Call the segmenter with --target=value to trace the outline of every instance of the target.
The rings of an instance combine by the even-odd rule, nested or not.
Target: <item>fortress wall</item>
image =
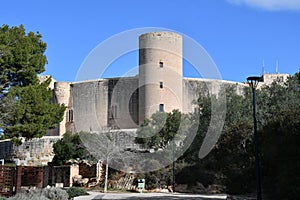
[[[288,78],[291,75],[287,74],[263,74],[263,82],[262,82],[258,84],[258,88],[259,88],[266,85],[270,85],[274,82],[272,81],[278,80],[284,82],[286,82]]]
[[[219,92],[224,90],[227,87],[231,87],[235,90],[238,95],[243,95],[243,89],[249,85],[246,84],[221,80],[217,80],[193,78],[184,78],[183,81],[183,112],[186,113],[190,112],[194,112],[194,110],[197,106],[195,103],[201,95],[202,96],[207,96],[212,94],[218,96]]]
[[[183,79],[183,112],[185,113],[194,112],[194,110],[197,106],[196,107],[196,102],[201,95],[208,96],[209,94],[208,88],[206,82],[200,81],[196,79],[191,80],[187,79]]]
[[[101,129],[107,126],[108,102],[108,81],[104,79],[100,79],[102,80],[80,82],[72,84],[72,100],[73,120],[72,118],[74,124],[75,132],[86,131],[96,131]]]
[[[73,112],[74,126],[73,132],[88,131],[99,131],[108,127],[117,128],[136,128],[138,125],[138,77],[127,77],[125,78],[121,78],[103,79],[76,83],[72,84],[71,90],[72,96],[72,101],[71,103]]]
[[[139,110],[138,90],[139,82],[138,77],[125,77],[127,78],[109,79],[108,82],[108,126],[115,128],[125,129],[138,127],[138,108]]]
[[[19,146],[13,145],[13,157],[15,161],[18,165],[30,166],[47,165],[49,161],[50,162],[51,162],[54,156],[53,148],[53,144],[62,138],[60,136],[56,136],[52,137],[45,136],[41,138],[35,138],[28,141],[23,140],[21,145]]]

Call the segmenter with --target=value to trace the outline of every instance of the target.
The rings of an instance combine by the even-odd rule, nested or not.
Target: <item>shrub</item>
[[[67,192],[69,196],[69,198],[72,198],[83,195],[89,195],[83,188],[77,187],[71,187],[67,189]]]
[[[53,187],[51,188],[44,188],[43,190],[39,189],[32,190],[28,192],[24,193],[19,193],[12,197],[8,198],[8,200],[67,200],[68,198],[68,194],[65,190],[58,188]]]
[[[69,195],[68,194],[65,190],[58,188],[52,187],[50,188],[44,188],[42,191],[42,195],[52,200],[52,199],[55,200],[64,200],[68,199]]]

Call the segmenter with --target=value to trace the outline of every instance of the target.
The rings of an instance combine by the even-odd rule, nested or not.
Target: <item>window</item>
[[[115,116],[113,116],[115,120],[118,116],[117,115],[117,106],[115,104],[113,114]]]
[[[112,119],[116,119],[118,117],[117,114],[117,106],[116,105],[112,105],[111,107],[110,114],[110,118]]]
[[[73,111],[71,108],[68,112],[68,122],[73,122]]]
[[[163,88],[163,82],[160,82],[160,88]]]
[[[164,104],[159,104],[159,112],[164,112]]]
[[[161,60],[159,63],[160,68],[163,68],[163,62]]]

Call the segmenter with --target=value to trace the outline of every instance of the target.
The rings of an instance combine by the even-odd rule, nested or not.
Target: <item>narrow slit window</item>
[[[112,118],[115,119],[118,117],[117,108],[116,104],[115,106],[114,104],[112,107]]]
[[[159,112],[164,112],[164,104],[159,104]]]
[[[159,63],[160,68],[163,68],[163,62],[161,60]]]
[[[112,105],[110,109],[109,116],[110,119],[116,119],[118,116],[117,105]]]
[[[73,122],[73,111],[71,108],[68,112],[68,122]]]
[[[163,88],[163,82],[160,82],[159,86],[160,84],[160,88]]]

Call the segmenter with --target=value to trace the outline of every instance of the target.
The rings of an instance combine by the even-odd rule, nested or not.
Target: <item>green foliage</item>
[[[300,102],[300,95],[299,90],[300,86],[299,81],[299,73],[296,73],[295,75],[288,78],[287,82],[282,82],[282,80],[276,80],[270,85],[264,86],[261,90],[257,90],[257,114],[258,124],[260,129],[264,127],[269,121],[274,120],[279,113],[283,110],[294,110],[299,108]]]
[[[137,134],[140,136],[136,140],[137,143],[145,145],[146,148],[154,148],[156,149],[161,148],[165,148],[168,144],[174,137],[177,133],[180,125],[184,116],[177,110],[173,110],[171,113],[157,112],[152,115],[151,120],[145,120],[141,127],[138,131]]]
[[[51,80],[50,79],[40,84],[24,86],[25,87],[16,86],[12,87],[7,94],[3,99],[4,103],[0,105],[0,110],[4,113],[10,113],[2,118],[4,123],[3,130],[4,128],[4,133],[7,138],[20,137],[24,137],[27,139],[31,139],[37,137],[41,137],[45,135],[50,128],[55,128],[62,119],[64,114],[65,106],[56,104],[57,103],[52,102],[52,91],[48,87]],[[10,106],[6,106],[6,102],[11,102]]]
[[[80,137],[78,133],[74,134],[68,132],[66,133],[65,133],[62,139],[56,142],[53,146],[54,151],[55,155],[52,162],[56,165],[62,165],[67,161],[71,159],[85,158],[85,157],[89,155],[81,141]]]
[[[42,137],[50,128],[55,128],[62,119],[65,108],[52,102],[52,91],[48,87],[51,80],[49,79],[40,85],[37,75],[45,70],[44,66],[47,62],[45,54],[47,44],[41,40],[42,34],[30,32],[26,33],[24,26],[15,27],[10,27],[4,24],[0,29],[0,128],[4,129],[5,138],[17,138],[21,136],[30,139],[36,137]]]
[[[199,124],[195,123],[196,124],[192,124],[191,129],[196,129],[197,133],[193,141],[190,146],[184,154],[180,159],[184,159],[186,162],[195,164],[195,163],[199,161],[198,152],[199,154],[200,147],[202,143],[206,133],[207,132],[211,117],[211,100],[210,98],[205,96],[201,96],[196,102],[198,106],[200,112],[191,114],[190,120],[193,121],[199,121]]]
[[[238,95],[236,90],[233,86],[225,88],[226,94],[226,116],[225,120],[224,129],[225,130],[231,126],[231,125],[243,120],[246,122],[252,123],[253,119],[252,118],[252,92],[251,94],[249,88],[245,88],[244,91],[244,96]]]
[[[67,192],[69,196],[69,199],[72,198],[79,196],[85,195],[89,195],[83,188],[77,187],[71,187],[67,189]]]
[[[192,187],[200,183],[208,188],[212,185],[219,185],[221,189],[219,192],[234,194],[243,194],[255,192],[255,163],[253,137],[252,94],[251,89],[246,87],[242,96],[236,94],[236,91],[231,87],[226,88],[226,98],[227,110],[225,122],[222,134],[217,143],[209,154],[203,159],[198,159],[198,153],[211,121],[212,100],[217,100],[215,96],[209,97],[205,96],[201,96],[196,103],[199,108],[199,112],[192,113],[188,118],[192,121],[199,121],[199,123],[192,124],[190,131],[197,129],[197,134],[189,148],[177,162],[182,164],[182,168],[177,168],[176,183],[181,184],[187,184]],[[264,86],[257,91],[257,116],[259,132],[259,142],[260,146],[264,195],[268,196],[272,199],[297,199],[300,189],[300,176],[299,172],[300,160],[299,142],[300,124],[300,74],[298,73],[289,78],[285,83],[278,79],[270,85]],[[146,120],[142,127],[147,134],[151,135],[155,129],[162,130],[166,128],[162,125],[167,120],[168,116],[159,114],[163,116],[153,116],[154,120]],[[162,170],[144,174],[148,181],[147,187],[152,189],[158,187]],[[140,138],[144,143],[153,148],[156,145],[160,146],[164,138],[160,135],[152,135],[156,137],[148,138]],[[163,170],[170,170],[162,172],[172,176],[170,166]],[[166,182],[166,184],[171,184],[172,180]]]
[[[216,161],[215,166],[223,175],[223,183],[226,187],[226,192],[232,194],[238,194],[251,193],[255,185],[254,166],[254,153],[253,134],[253,129],[252,125],[245,121],[240,121],[231,125],[222,135],[217,144],[215,148],[212,152],[212,155]]]
[[[22,24],[18,27],[10,27],[7,25],[3,25],[0,29],[0,94],[11,86],[25,86],[38,83],[37,74],[42,73],[45,69],[44,67],[47,62],[46,56],[44,54],[46,50],[46,44],[41,39],[41,34],[32,32],[26,33],[24,26]]]
[[[286,110],[282,111],[271,121],[263,128],[261,138],[262,162],[263,172],[265,179],[265,186],[267,190],[267,194],[273,199],[284,199],[289,200],[298,199],[300,188],[300,150],[299,146],[300,136],[300,105],[299,108],[295,110]]]
[[[19,146],[23,143],[22,142],[20,138],[12,137],[14,138],[11,138],[12,143],[17,146]]]
[[[157,170],[158,171],[148,172],[143,174],[139,174],[137,178],[141,178],[145,179],[145,189],[148,190],[152,190],[157,188],[164,189],[165,189],[172,185],[172,165],[171,165],[164,168]],[[137,180],[136,178],[134,184],[138,185],[137,184]],[[155,160],[154,162],[156,162]]]

